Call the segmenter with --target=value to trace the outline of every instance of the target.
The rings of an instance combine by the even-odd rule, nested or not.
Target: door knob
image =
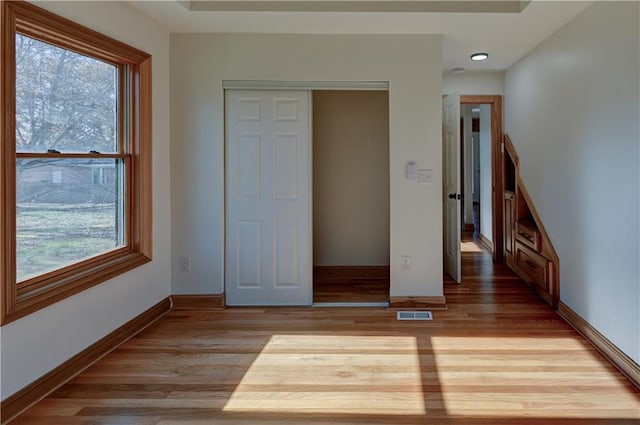
[[[451,199],[456,199],[456,194],[454,193],[450,193],[449,195],[448,193],[448,198]]]

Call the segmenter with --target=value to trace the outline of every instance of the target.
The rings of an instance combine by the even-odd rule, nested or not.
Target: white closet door
[[[457,93],[443,98],[443,151],[444,155],[443,166],[443,186],[444,234],[444,263],[445,270],[456,282],[461,283],[461,217],[460,168],[460,97]],[[472,202],[471,198],[466,202]]]
[[[312,304],[311,159],[311,140],[310,91],[228,90],[226,94],[226,152],[227,202],[226,301],[228,305],[243,306],[308,305]]]

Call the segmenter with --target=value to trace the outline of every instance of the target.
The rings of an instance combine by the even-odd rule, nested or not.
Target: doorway
[[[479,181],[480,185],[479,192],[480,197],[478,218],[480,222],[478,236],[480,241],[484,234],[485,250],[490,251],[493,261],[497,263],[503,262],[503,202],[502,197],[504,185],[501,166],[502,162],[502,95],[460,95],[460,101],[461,111],[467,107],[471,110],[478,109],[478,140],[479,146],[478,153],[481,157],[479,162],[481,175]],[[470,148],[470,159],[473,163],[473,149]],[[470,128],[473,130],[473,120]]]
[[[464,153],[464,140],[461,136],[464,131],[464,122],[460,118],[461,108],[465,105],[481,105],[476,107],[481,111],[483,105],[488,105],[490,114],[490,125],[485,125],[485,131],[488,126],[491,134],[490,151],[491,162],[490,171],[490,185],[485,184],[485,189],[490,186],[490,209],[485,214],[485,220],[490,213],[491,239],[493,251],[492,258],[494,262],[503,262],[503,209],[502,195],[503,191],[502,162],[502,97],[498,95],[459,95],[454,93],[443,97],[443,230],[444,269],[458,284],[462,281],[461,258],[461,238],[464,221],[461,201],[465,196],[463,163]],[[473,168],[467,167],[468,182],[466,187],[467,207],[467,220],[473,222]],[[466,162],[473,165],[473,138],[471,134],[467,140],[468,147]],[[472,115],[467,123],[472,133]],[[483,212],[479,211],[478,220]]]
[[[479,247],[493,254],[493,239],[492,218],[493,214],[492,195],[491,154],[492,147],[491,132],[491,106],[486,104],[462,104],[461,109],[461,176],[460,176],[462,196],[461,204],[462,212],[462,239],[461,252],[470,250],[474,251]]]
[[[313,92],[313,235],[314,303],[386,303],[389,299],[390,220],[389,177],[389,128],[388,91],[323,90]]]
[[[264,89],[248,90],[243,88],[225,90],[226,126],[226,234],[225,289],[227,305],[310,305],[314,302],[388,304],[390,232],[388,90],[294,90]]]

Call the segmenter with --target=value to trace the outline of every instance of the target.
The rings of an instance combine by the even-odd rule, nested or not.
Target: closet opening
[[[389,114],[388,91],[352,90],[317,90],[312,92],[313,198],[313,300],[315,305],[341,305],[371,303],[378,305],[388,303],[389,298],[390,230],[389,149]]]

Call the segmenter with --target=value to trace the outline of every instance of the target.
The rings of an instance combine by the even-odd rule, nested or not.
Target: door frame
[[[504,215],[503,208],[502,195],[504,191],[503,162],[503,156],[502,139],[503,131],[502,108],[502,95],[460,95],[460,105],[471,104],[487,104],[491,105],[491,117],[492,151],[491,155],[492,161],[492,227],[493,249],[493,261],[497,263],[503,262],[504,255],[503,250],[503,219]]]

